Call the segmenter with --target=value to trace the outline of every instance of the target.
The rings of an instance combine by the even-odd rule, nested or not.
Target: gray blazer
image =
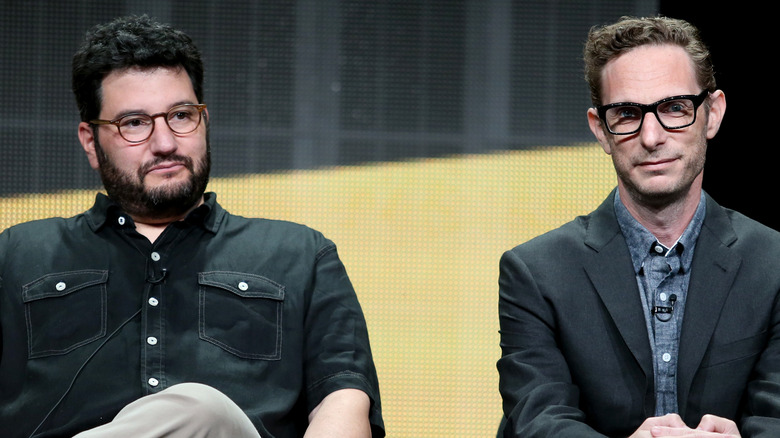
[[[529,438],[540,436],[568,437],[629,436],[646,418],[654,415],[655,402],[652,357],[640,297],[627,246],[614,214],[614,191],[597,210],[506,252],[500,262],[499,310],[502,356],[498,363],[504,417],[498,435]],[[677,381],[679,414],[693,428],[707,412],[736,420],[743,437],[780,437],[780,234],[736,212],[723,208],[708,196],[706,216],[695,249],[680,340]]]

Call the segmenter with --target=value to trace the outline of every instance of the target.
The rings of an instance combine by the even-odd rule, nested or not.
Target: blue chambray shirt
[[[652,233],[634,219],[620,200],[620,194],[616,192],[614,206],[617,219],[630,251],[642,303],[645,309],[644,315],[652,352],[655,381],[656,406],[655,416],[678,412],[676,379],[680,334],[690,276],[690,269],[696,241],[700,233],[706,210],[706,200],[703,192],[696,211],[691,221],[675,244],[670,249],[662,245]],[[655,306],[673,309],[670,313],[652,313]]]

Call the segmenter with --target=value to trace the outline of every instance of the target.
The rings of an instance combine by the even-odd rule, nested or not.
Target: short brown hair
[[[662,16],[642,18],[624,16],[616,23],[604,26],[595,26],[590,29],[584,49],[585,78],[590,88],[592,103],[597,106],[602,104],[601,99],[602,86],[601,81],[602,70],[609,61],[635,48],[646,45],[659,45],[670,44],[682,47],[692,59],[697,79],[702,88],[711,91],[716,91],[716,85],[710,52],[700,37],[699,30],[687,21]]]

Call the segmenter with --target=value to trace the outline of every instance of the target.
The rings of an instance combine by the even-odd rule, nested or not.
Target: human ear
[[[600,144],[605,153],[609,155],[611,154],[611,145],[608,139],[601,120],[598,115],[596,108],[589,108],[587,114],[589,126],[592,132]]]
[[[96,170],[99,168],[99,162],[97,158],[95,147],[95,135],[94,131],[95,127],[85,122],[80,122],[78,128],[78,134],[79,140],[86,154],[91,167]]]
[[[707,115],[708,116],[707,133],[707,139],[711,139],[714,138],[718,131],[724,117],[726,108],[726,101],[724,92],[721,90],[717,90],[710,94],[708,98],[710,101],[709,111]]]

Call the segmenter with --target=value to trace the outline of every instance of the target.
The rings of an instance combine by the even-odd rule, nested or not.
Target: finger
[[[700,430],[696,430],[688,428],[678,428],[662,426],[653,426],[650,431],[652,437],[667,437],[690,438],[739,438],[739,435],[734,435],[723,433]]]
[[[686,437],[695,432],[694,430],[687,427],[679,427],[657,426],[653,426],[650,431],[652,437]]]
[[[678,414],[674,413],[670,413],[665,415],[661,417],[656,417],[658,421],[656,425],[660,426],[664,426],[672,428],[682,428],[691,430]]]
[[[731,420],[713,415],[708,414],[703,416],[701,421],[697,428],[699,430],[739,436],[739,432],[735,423]]]

